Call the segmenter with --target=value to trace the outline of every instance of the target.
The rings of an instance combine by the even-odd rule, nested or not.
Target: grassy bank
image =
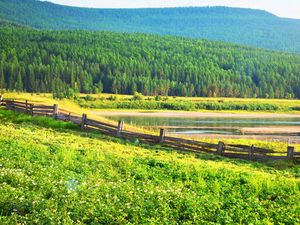
[[[291,112],[295,113],[300,112],[300,100],[286,100],[264,99],[248,99],[226,98],[194,98],[172,97],[163,97],[159,96],[153,97],[145,97],[139,94],[133,96],[103,95],[93,95],[79,96],[75,101],[76,103],[85,108],[100,109],[125,109],[148,110],[168,110],[191,111],[236,111],[275,112]]]
[[[21,100],[29,100],[38,103],[52,104],[57,103],[63,106],[67,110],[80,113],[87,112],[85,109],[107,109],[134,110],[155,110],[164,111],[168,110],[179,111],[227,111],[239,113],[240,112],[259,112],[296,113],[300,113],[300,100],[280,99],[272,99],[230,98],[209,98],[187,97],[171,97],[132,95],[96,94],[87,95],[83,94],[78,95],[75,100],[64,99],[64,100],[53,99],[51,94],[11,93],[4,93],[4,98],[11,98]]]
[[[0,224],[13,224],[23,223],[32,224],[129,224],[243,224],[299,224],[300,177],[300,167],[290,162],[286,162],[262,164],[236,160],[231,160],[205,154],[196,156],[189,154],[183,155],[155,146],[139,145],[94,133],[83,133],[70,124],[37,117],[33,118],[1,110],[0,112]]]

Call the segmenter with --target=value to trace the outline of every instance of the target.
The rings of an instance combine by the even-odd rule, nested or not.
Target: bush
[[[134,96],[133,96],[132,100],[139,100],[137,101],[143,100],[144,96],[140,93],[136,92],[134,92]]]
[[[161,99],[162,99],[160,95],[156,95],[158,96],[155,96],[155,101],[161,101]]]
[[[290,107],[290,110],[296,111],[300,111],[300,106],[293,106],[295,107]]]
[[[107,100],[112,101],[117,101],[118,99],[117,95],[112,95],[108,97]]]
[[[97,99],[95,98],[90,95],[86,95],[84,99],[87,101],[94,101]]]

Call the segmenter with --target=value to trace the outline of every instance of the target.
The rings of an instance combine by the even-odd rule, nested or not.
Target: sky
[[[247,8],[262,9],[270,12],[276,15],[281,17],[294,18],[300,19],[300,0],[46,0],[55,3],[65,5],[85,7],[100,8],[143,8],[172,7],[195,6],[221,6],[238,7]]]

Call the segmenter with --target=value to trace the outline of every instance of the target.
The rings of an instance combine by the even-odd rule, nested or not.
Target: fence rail
[[[124,130],[124,122],[120,121],[115,125],[95,120],[89,119],[87,115],[78,116],[59,109],[58,105],[49,106],[47,105],[36,105],[27,101],[23,102],[19,101],[15,101],[12,99],[4,99],[0,94],[0,105],[5,106],[7,109],[31,115],[46,116],[52,117],[58,120],[73,122],[83,129],[87,129],[96,130],[107,135],[115,137],[120,137],[126,139],[134,140],[136,139],[143,143],[157,144],[177,150],[185,152],[200,153],[207,153],[219,155],[226,157],[253,160],[295,160],[300,161],[300,152],[295,152],[295,148],[292,146],[288,146],[286,152],[275,152],[274,150],[261,148],[253,146],[242,145],[226,144],[221,141],[217,144],[208,143],[199,141],[180,138],[176,137],[166,136],[166,131],[161,128],[158,136],[154,135]]]

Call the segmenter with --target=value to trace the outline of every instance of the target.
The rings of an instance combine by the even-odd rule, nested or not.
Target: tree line
[[[53,92],[56,97],[70,96],[77,92],[88,93],[108,93],[131,94],[138,92],[147,95],[229,97],[295,98],[300,98],[300,56],[296,54],[290,54],[247,47],[215,41],[186,39],[178,37],[106,32],[74,31],[56,31],[36,30],[28,28],[7,26],[0,29],[0,88],[10,90],[32,92]]]

